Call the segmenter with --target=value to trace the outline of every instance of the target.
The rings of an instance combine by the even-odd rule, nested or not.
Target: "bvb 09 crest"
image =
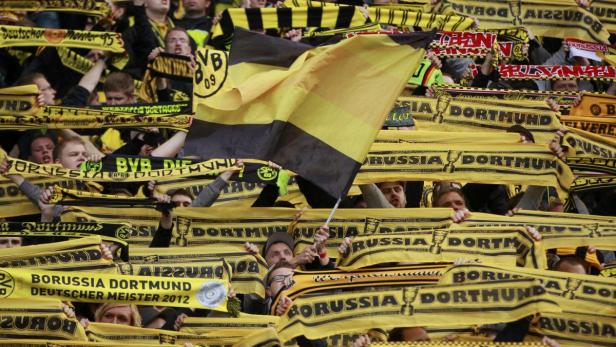
[[[0,270],[0,298],[6,298],[10,296],[14,290],[15,286],[15,281],[11,275],[7,272],[2,270]]]

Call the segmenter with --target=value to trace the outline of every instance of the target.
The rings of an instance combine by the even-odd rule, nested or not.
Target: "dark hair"
[[[389,181],[387,182],[380,182],[376,183],[377,187],[380,188],[381,186],[382,185],[386,183],[397,183],[401,185],[404,191],[406,191],[406,181]]]
[[[106,79],[104,83],[103,90],[105,92],[119,92],[124,93],[132,96],[134,93],[134,78],[127,73],[118,71],[111,73]]]
[[[33,131],[29,131],[24,134],[19,140],[18,144],[19,148],[19,157],[22,159],[27,160],[32,153],[31,146],[34,141],[40,138],[48,138],[57,146],[57,138],[53,131],[47,131],[46,133],[42,133],[41,130],[35,130]]]
[[[404,328],[395,328],[391,330],[388,337],[388,342],[402,342],[404,341],[402,333]]]
[[[189,197],[192,201],[193,200],[195,199],[194,195],[190,193],[187,189],[183,188],[179,188],[168,193],[172,197],[177,195],[181,195]]]
[[[449,182],[440,182],[435,184],[433,189],[432,198],[432,207],[437,207],[436,204],[440,198],[444,195],[448,193],[453,192],[457,193],[464,201],[468,207],[468,204],[465,195],[457,183]]]

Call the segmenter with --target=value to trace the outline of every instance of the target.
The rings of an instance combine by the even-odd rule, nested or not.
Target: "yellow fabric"
[[[148,171],[130,172],[108,172],[86,171],[71,169],[66,169],[58,165],[46,164],[38,164],[14,158],[9,158],[10,167],[7,174],[19,174],[25,176],[43,176],[61,178],[69,178],[78,179],[83,181],[106,182],[138,182],[154,180],[172,180],[181,177],[186,177],[204,175],[217,175],[224,171],[229,170],[229,166],[225,160],[211,160],[173,169],[161,169]]]
[[[240,27],[248,30],[257,29],[275,29],[279,28],[279,16],[291,16],[292,28],[302,28],[309,27],[308,23],[313,23],[308,19],[311,15],[309,11],[309,7],[292,7],[290,13],[279,14],[276,8],[259,8],[259,14],[261,18],[262,28],[251,28],[246,12],[255,9],[233,8],[229,8],[225,10],[222,15],[229,18],[234,27]],[[318,27],[328,28],[332,28],[336,26],[339,15],[339,6],[329,6],[322,9],[323,13],[319,18],[320,22]],[[355,8],[350,21],[349,26],[358,26],[364,24],[366,20],[358,9]],[[221,23],[225,21],[219,21],[212,29],[213,32],[212,37],[216,37],[222,35],[224,30],[228,30],[233,28],[222,28]]]
[[[370,346],[379,347],[391,347],[395,346],[400,347],[545,347],[546,345],[541,342],[506,342],[474,341],[467,341],[462,338],[461,341],[440,341],[418,342],[407,342],[389,343],[383,342],[371,343]]]
[[[529,28],[535,35],[562,38],[575,38],[586,41],[601,42],[607,42],[609,34],[604,25],[590,12],[578,6],[575,2],[564,0],[517,0],[506,2],[487,2],[480,0],[448,0],[443,2],[439,13],[454,13],[462,15],[475,16],[478,20],[479,29],[498,29],[510,26],[521,26]]]
[[[222,191],[218,198],[214,203],[214,206],[223,205],[238,207],[250,207],[258,197],[264,185],[248,182],[237,182],[231,181]],[[206,179],[190,179],[165,182],[161,182],[157,186],[160,192],[167,192],[173,189],[183,188],[191,192],[194,196],[198,196],[199,192],[208,184],[212,183],[214,180]],[[277,199],[280,201],[287,201],[295,205],[308,206],[304,196],[301,193],[297,184],[295,181],[291,181],[288,186],[288,194]]]
[[[440,262],[452,262],[460,258],[466,258],[477,259],[484,263],[497,265],[522,266],[542,269],[547,267],[544,250],[540,242],[535,241],[529,236],[524,228],[493,228],[486,227],[479,229],[456,228],[452,230],[415,231],[408,233],[397,233],[393,235],[372,235],[360,236],[353,238],[347,254],[338,256],[337,267],[344,270],[351,270],[368,266],[394,262],[417,262],[421,263]]]
[[[614,8],[615,2],[612,0],[594,0],[590,2],[590,11],[604,24],[606,29],[611,33],[616,32],[616,13],[614,12]]]
[[[285,208],[252,208],[246,207],[240,210],[230,209],[223,205],[217,208],[181,208],[174,211],[175,215],[184,219],[188,227],[188,232],[179,232],[177,222],[171,238],[171,245],[176,246],[180,244],[190,247],[218,243],[223,243],[241,246],[246,242],[251,242],[262,248],[271,232],[286,232],[289,224],[293,219],[296,211]],[[450,218],[452,209],[406,209],[401,217],[402,210],[392,209],[339,209],[330,225],[330,238],[327,243],[328,251],[331,256],[337,253],[337,248],[345,237],[350,237],[365,233],[386,233],[448,227],[452,222]],[[123,210],[123,214],[137,230],[129,239],[130,245],[148,246],[159,223],[160,213],[154,209],[133,208]],[[308,209],[303,215],[293,233],[296,243],[296,253],[314,242],[314,234],[326,219],[331,211],[327,209]],[[62,221],[90,221],[111,222],[117,220],[117,209],[105,207],[79,207],[62,214]]]
[[[40,212],[38,205],[29,200],[14,183],[10,180],[0,176],[0,218],[11,217],[33,214],[39,214]],[[29,178],[30,182],[38,187],[43,188],[56,184],[70,188],[76,188],[78,183],[77,181],[71,179],[51,178]],[[0,160],[3,160],[2,152],[0,149]]]
[[[124,52],[123,43],[120,33],[110,32],[103,32],[79,30],[57,29],[49,29],[32,27],[0,25],[0,29],[3,33],[2,39],[0,39],[0,47],[27,47],[34,46],[38,47],[45,46],[58,46],[91,49],[96,49],[118,53]]]
[[[67,317],[64,313],[29,312],[32,308],[28,307],[22,312],[1,312],[2,324],[0,327],[0,334],[13,337],[8,345],[13,347],[20,346],[21,339],[26,339],[39,338],[48,341],[51,339],[83,341],[88,341],[84,330],[80,323],[74,318]],[[0,346],[7,346],[7,344],[3,344],[0,339]],[[7,274],[0,269],[0,275]],[[28,300],[26,297],[22,300]]]
[[[39,108],[37,101],[38,92],[39,92],[37,85],[33,84],[34,85],[29,85],[5,88],[0,88],[0,115],[9,115],[30,116],[36,114]],[[0,120],[0,128],[3,126]]]
[[[380,143],[374,143],[353,183],[358,184],[372,183],[403,180],[408,181],[426,180],[439,181],[460,181],[499,184],[527,184],[553,186],[557,189],[560,196],[565,198],[573,179],[573,174],[566,164],[555,156],[545,145],[531,144],[484,145],[462,144]]]
[[[398,286],[422,286],[436,284],[448,264],[421,264],[419,265],[402,265],[386,267],[360,269],[352,271],[339,270],[305,271],[295,270],[293,278],[294,285],[278,294],[274,299],[271,306],[274,310],[281,298],[285,296],[293,300],[298,297],[309,294],[349,290],[356,290],[360,288],[372,288]]]
[[[58,47],[56,50],[64,66],[68,67],[73,70],[79,72],[83,74],[87,73],[94,64],[88,59],[80,55],[66,47]]]
[[[601,270],[600,275],[601,276],[603,277],[616,278],[616,265],[615,263],[612,263],[605,265],[603,269]]]
[[[232,271],[229,265],[222,259],[209,259],[205,261],[195,262],[143,264],[117,263],[118,273],[125,275],[150,276],[161,277],[188,278],[215,278],[227,281],[230,281]]]
[[[251,347],[255,346],[272,347],[276,347],[281,345],[281,341],[280,341],[275,329],[270,327],[261,329],[249,334],[233,345],[233,347]]]
[[[175,78],[193,79],[193,72],[190,59],[184,56],[162,53],[153,60],[154,61],[149,62],[145,73],[143,77],[141,87],[138,94],[139,98],[149,103],[154,103],[158,102],[157,90],[158,78]]]
[[[412,131],[404,130],[380,130],[374,142],[391,143],[462,143],[485,144],[518,144],[520,136],[516,133],[503,133],[495,132],[491,133],[473,132],[454,132],[436,131],[416,130]]]
[[[120,112],[133,113],[147,115],[158,114],[156,115],[171,114],[179,114],[185,109],[187,109],[191,106],[185,102],[169,102],[171,103],[151,104],[141,104],[119,105],[101,105],[100,109],[107,111]]]
[[[608,289],[616,285],[616,279],[562,272],[536,269],[477,264],[453,266],[444,273],[439,283],[446,284],[484,283],[486,281],[498,282],[516,278],[530,278],[539,280],[544,286],[546,290],[559,305],[569,311],[583,313],[614,314],[616,305],[616,297],[605,295]]]
[[[243,313],[241,313],[240,317],[187,317],[184,321],[180,330],[180,332],[194,334],[206,335],[212,331],[220,331],[224,330],[237,331],[246,331],[276,326],[280,318],[278,316],[266,315],[254,315]]]
[[[567,164],[572,168],[573,172],[577,171],[585,173],[578,177],[578,179],[586,179],[589,183],[593,183],[593,178],[584,175],[588,175],[588,172],[594,172],[608,174],[612,174],[616,173],[616,159],[609,159],[598,157],[566,157]],[[599,182],[601,181],[601,177],[595,177]],[[608,176],[608,180],[609,178],[612,176]]]
[[[514,125],[521,125],[533,133],[537,143],[544,143],[553,138],[553,132],[563,127],[558,118],[558,114],[550,109],[544,101],[518,100],[500,100],[482,99],[480,103],[475,100],[462,99],[454,98],[448,95],[440,95],[436,98],[431,98],[418,96],[404,97],[399,97],[395,105],[408,108],[418,129],[423,130],[448,131],[452,132],[461,131],[473,131],[494,132],[494,130],[505,130]]]
[[[59,299],[71,301],[94,302],[114,302],[147,305],[202,308],[226,312],[228,282],[216,279],[201,280],[197,279],[182,279],[142,276],[115,275],[92,272],[73,272],[67,273],[34,269],[2,268],[0,272],[8,281],[4,282],[4,287],[8,289],[5,297],[25,300],[30,299]]]
[[[172,116],[160,115],[138,115],[130,113],[115,112],[93,109],[56,106],[46,106],[34,115],[26,117],[19,117],[12,115],[8,115],[0,116],[0,129],[38,129],[42,127],[51,129],[74,128],[80,129],[87,128],[126,127],[151,127],[151,126],[185,131],[190,125],[191,118],[187,115],[176,115]]]
[[[616,55],[610,54],[612,55],[606,55],[603,57],[604,61],[611,65],[612,66],[616,66]]]
[[[119,345],[114,342],[96,342],[74,341],[54,340],[52,345],[50,345],[49,339],[22,339],[18,340],[0,340],[0,346],[15,347],[51,347],[49,346],[58,347],[116,347]],[[160,343],[147,344],[137,343],[131,343],[130,347],[153,347],[160,346]]]
[[[562,116],[561,121],[564,125],[593,133],[605,137],[612,138],[612,139],[616,138],[616,118],[612,117],[597,117],[589,115],[590,116]]]
[[[35,268],[39,269],[72,271],[79,270],[95,269],[104,272],[116,273],[111,260],[104,259],[100,247],[102,240],[100,236],[90,236],[66,241],[35,245],[4,249],[0,256],[0,267],[17,269],[24,268]]]
[[[184,345],[184,343],[191,343],[194,345],[210,345],[219,342],[203,336],[181,333],[171,330],[153,329],[106,323],[90,323],[86,331],[90,340],[98,342],[108,342],[116,345],[129,346],[136,344],[146,343],[160,345]]]
[[[312,37],[327,36],[332,36],[338,34],[349,34],[359,32],[366,32],[364,31],[370,32],[377,31],[381,30],[381,26],[377,23],[369,23],[362,25],[358,26],[354,26],[347,28],[334,29],[318,31],[316,30],[310,31],[304,34],[304,36]]]
[[[569,306],[562,313],[543,313],[537,318],[535,323],[530,325],[528,340],[538,340],[545,336],[552,338],[559,342],[562,347],[574,347],[607,346],[613,343],[616,336],[616,319],[613,314],[607,315],[603,315],[595,313],[589,314],[581,314],[570,312]]]
[[[554,213],[526,214],[516,215],[512,217],[484,214],[474,213],[459,226],[482,228],[487,224],[493,226],[509,227],[514,226],[530,226],[535,228],[541,233],[543,246],[546,249],[566,247],[594,246],[600,249],[604,247],[608,249],[614,248],[616,233],[611,226],[614,221],[602,219],[600,216],[584,216],[575,214]]]
[[[374,327],[385,329],[403,326],[440,326],[474,324],[487,324],[506,321],[512,321],[540,312],[560,312],[560,307],[552,300],[538,281],[521,279],[504,282],[490,282],[478,284],[442,285],[419,287],[409,287],[387,290],[373,290],[367,289],[361,292],[326,294],[315,296],[297,298],[279,322],[278,333],[281,339],[285,341],[296,336],[303,335],[310,339],[320,338],[338,333],[360,331]]]
[[[102,143],[102,147],[101,150],[106,153],[108,152],[112,152],[118,149],[126,144],[121,138],[121,134],[119,130],[113,128],[109,128],[101,135],[100,139]]]
[[[571,153],[578,157],[582,157],[603,158],[607,159],[616,158],[616,140],[579,129],[569,127],[563,138],[563,143],[571,147]]]
[[[253,255],[247,252],[243,246],[232,246],[221,244],[186,248],[132,248],[129,257],[131,263],[174,262],[198,262],[202,260],[218,259],[223,258],[232,267],[232,274],[231,283],[233,287],[238,294],[256,294],[261,297],[264,297],[265,290],[263,280],[267,272],[267,265],[264,259],[258,254]],[[177,220],[180,230],[183,231],[186,224],[181,220]]]
[[[435,29],[443,31],[463,31],[471,28],[473,24],[473,19],[467,16],[447,15],[436,15],[413,10],[385,8],[379,7],[368,7],[369,17],[372,21],[380,24],[393,25],[401,27],[406,27],[417,26],[426,29]]]
[[[42,237],[61,237],[74,238],[87,237],[96,235],[100,236],[103,241],[113,242],[122,246],[126,246],[131,234],[134,231],[131,225],[127,223],[118,223],[114,224],[106,223],[87,223],[81,222],[77,223],[67,222],[0,222],[0,236]]]
[[[63,313],[63,305],[60,300],[48,299],[42,300],[34,299],[28,302],[22,300],[6,298],[3,299],[0,305],[3,312],[22,312],[26,309],[30,309],[34,312],[62,313]]]
[[[334,45],[318,47],[303,53],[288,69],[274,68],[264,65],[242,63],[230,66],[225,82],[232,88],[201,99],[196,93],[194,100],[195,117],[205,121],[228,125],[245,124],[268,124],[275,120],[288,122],[358,162],[362,161],[368,149],[370,141],[351,141],[340,133],[340,129],[353,129],[353,136],[357,139],[371,139],[376,135],[397,95],[401,92],[407,78],[414,70],[425,54],[425,50],[399,45],[383,34],[351,38]],[[354,88],[359,83],[365,86],[353,99],[340,91]],[[361,82],[357,79],[345,79],[340,76],[361,76]],[[195,93],[201,87],[196,82]]]
[[[177,220],[171,239],[171,246],[183,245],[191,247],[207,244],[231,244],[241,247],[245,241],[254,243],[261,247],[272,232],[286,232],[289,224],[294,218],[295,210],[283,208],[246,208],[235,210],[222,206],[215,208],[181,208],[174,211],[175,215],[181,218],[183,224],[180,232]],[[480,229],[487,227],[504,227],[533,226],[542,234],[544,247],[548,249],[552,248],[585,246],[592,245],[600,249],[611,249],[616,242],[616,235],[611,226],[615,218],[546,212],[531,212],[522,210],[512,217],[478,213],[474,213],[460,226]],[[327,243],[328,254],[332,257],[337,254],[337,249],[345,237],[354,237],[360,235],[381,235],[407,232],[431,232],[435,229],[445,229],[457,227],[451,220],[452,210],[446,208],[418,209],[338,209],[330,225],[330,237]],[[157,227],[161,213],[153,209],[131,208],[122,211],[124,217],[133,224],[136,230],[129,240],[131,245],[148,246]],[[308,209],[302,216],[293,231],[296,246],[295,253],[314,243],[314,234],[326,219],[331,211],[327,209]],[[117,221],[117,209],[109,207],[78,207],[66,212],[62,215],[62,221],[95,221],[111,223]]]
[[[510,89],[506,90],[500,89],[481,88],[453,86],[446,85],[444,86],[434,86],[436,96],[442,93],[449,94],[455,98],[466,98],[476,100],[496,99],[513,100],[527,100],[544,101],[548,98],[554,100],[562,107],[571,107],[577,97],[582,94],[581,92],[565,91],[553,91],[547,90],[543,91],[535,90],[528,90]],[[594,96],[599,94],[590,94]]]
[[[597,94],[583,93],[579,104],[570,110],[569,116],[588,117],[597,117],[616,116],[616,96],[604,94]]]
[[[75,2],[70,0],[50,1],[42,2],[38,0],[18,0],[16,1],[8,1],[0,3],[0,11],[43,11],[66,12],[74,12],[98,16],[105,16],[109,14],[110,10],[108,3],[104,1],[88,0]]]

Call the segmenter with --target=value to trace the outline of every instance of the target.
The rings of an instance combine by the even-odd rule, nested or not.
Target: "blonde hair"
[[[142,326],[142,320],[139,312],[136,305],[132,304],[107,303],[104,303],[95,311],[94,316],[96,322],[100,322],[105,312],[113,308],[118,307],[129,307],[131,312],[131,326],[140,327]]]

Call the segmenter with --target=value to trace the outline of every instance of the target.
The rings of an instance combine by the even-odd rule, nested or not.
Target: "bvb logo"
[[[418,294],[418,288],[406,287],[407,288],[403,288],[402,299],[404,303],[401,308],[400,313],[402,315],[408,315],[410,316],[414,314],[414,308],[412,304],[415,300]]]
[[[523,60],[526,58],[523,51],[523,46],[525,45],[516,43],[513,46],[512,54],[514,59],[517,60]]]
[[[228,55],[226,52],[207,49],[197,50],[196,57],[197,66],[194,77],[194,82],[195,86],[194,95],[201,98],[207,98],[217,93],[221,88],[226,80],[228,72]]]
[[[592,104],[590,108],[590,112],[595,116],[599,116],[601,113],[601,108],[600,106],[596,104]]]
[[[102,169],[102,162],[100,161],[86,161],[81,164],[80,170],[83,171],[87,171],[100,172]]]
[[[276,179],[278,175],[277,171],[267,166],[261,166],[257,171],[257,175],[260,179],[264,181],[268,181]]]
[[[130,225],[123,225],[116,229],[116,230],[115,234],[116,238],[123,239],[121,240],[126,240],[132,235],[133,229]]]
[[[221,282],[205,282],[199,289],[196,295],[199,302],[202,305],[207,308],[213,309],[219,306],[224,301],[227,296],[227,291],[225,287]]]
[[[8,272],[1,270],[0,271],[0,298],[5,298],[11,295],[14,290],[15,286],[15,282],[13,278]]]

